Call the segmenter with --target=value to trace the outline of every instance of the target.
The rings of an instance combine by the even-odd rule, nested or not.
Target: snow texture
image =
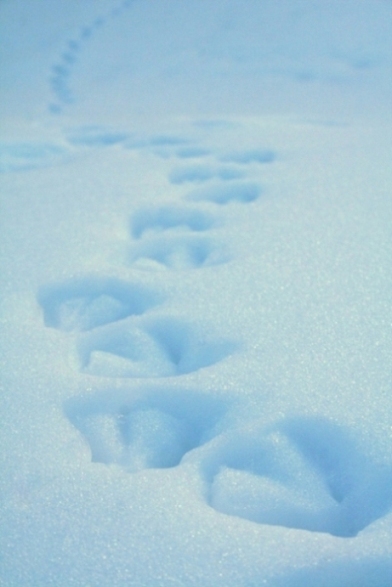
[[[209,0],[57,0],[1,0],[0,9],[2,124],[0,138],[1,227],[1,532],[0,585],[8,587],[392,587],[392,3],[386,0]]]

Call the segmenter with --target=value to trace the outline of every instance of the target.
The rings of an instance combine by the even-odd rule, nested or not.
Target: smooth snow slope
[[[1,0],[0,7],[2,131],[0,140],[2,321],[1,532],[0,584],[9,587],[304,587],[390,587],[392,583],[392,171],[392,4],[386,0],[209,0],[130,0],[118,3],[107,0]]]

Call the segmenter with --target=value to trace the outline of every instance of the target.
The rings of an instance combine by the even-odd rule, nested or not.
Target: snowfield
[[[0,185],[1,189],[1,527],[0,585],[14,587],[392,587],[392,3],[386,0],[125,0],[4,0],[0,1],[1,87]]]

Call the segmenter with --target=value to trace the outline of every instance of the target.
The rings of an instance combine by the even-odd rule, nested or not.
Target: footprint
[[[186,199],[192,201],[203,201],[212,202],[221,205],[225,205],[234,202],[248,203],[254,201],[260,196],[262,189],[259,184],[251,182],[232,182],[228,184],[217,184],[196,189],[187,194]]]
[[[175,153],[177,157],[183,159],[187,159],[203,157],[208,156],[211,152],[207,149],[202,147],[194,146],[186,146],[178,149]]]
[[[0,173],[19,171],[24,171],[48,166],[57,162],[63,158],[66,152],[64,149],[56,145],[45,143],[0,143]]]
[[[262,163],[270,163],[276,160],[276,154],[273,150],[259,149],[249,149],[251,150],[235,151],[231,152],[224,155],[219,159],[223,162],[235,163],[239,164]]]
[[[61,58],[61,62],[68,65],[73,65],[76,61],[77,57],[76,56],[77,50],[70,47],[68,47],[70,48],[62,53]]]
[[[317,532],[323,532],[342,537],[352,537],[392,508],[392,468],[378,466],[370,461],[359,449],[346,431],[332,422],[321,418],[295,418],[284,422],[264,434],[254,430],[239,433],[221,445],[219,449],[203,466],[208,488],[208,503],[217,511],[247,519],[257,523],[283,526]]]
[[[131,323],[111,325],[88,334],[80,341],[78,349],[80,370],[87,374],[104,377],[137,378],[148,378],[177,376],[193,372],[221,361],[236,349],[237,345],[229,341],[216,339],[206,335],[195,326],[181,320],[169,317],[144,317]]]
[[[150,150],[155,155],[165,159],[176,156],[177,151],[186,148],[191,148],[189,137],[180,135],[162,134],[163,135],[141,136],[131,136],[125,141],[123,145],[125,149],[136,150],[142,150],[140,149]]]
[[[73,103],[74,99],[71,91],[69,87],[68,79],[70,75],[72,65],[76,60],[76,56],[69,53],[67,54],[66,60],[62,59],[59,64],[54,65],[51,69],[51,74],[49,80],[51,89],[58,102],[63,105],[68,105]],[[56,107],[60,111],[61,109],[59,104],[51,104],[50,109],[53,113],[56,113]],[[69,58],[74,58],[73,63]]]
[[[133,246],[128,258],[128,262],[139,269],[159,271],[164,270],[184,270],[195,269],[225,263],[230,259],[230,255],[224,247],[213,240],[204,236],[181,234],[174,234],[162,236],[145,238],[139,243]]]
[[[238,128],[239,124],[233,120],[227,119],[201,119],[193,121],[193,126],[199,129],[210,131],[216,130],[220,131],[225,130],[232,130]]]
[[[183,136],[179,135],[161,134],[163,135],[155,135],[150,137],[148,141],[148,145],[155,147],[177,147],[180,145],[185,145],[189,143],[189,139]]]
[[[151,136],[138,136],[130,137],[128,141],[123,145],[127,149],[154,148],[160,148],[177,149],[184,146],[189,144],[189,138],[179,135],[153,135]]]
[[[187,207],[167,206],[163,206],[158,208],[149,208],[141,209],[132,216],[131,223],[131,233],[134,238],[138,239],[150,232],[161,232],[171,230],[177,230],[185,228],[190,231],[201,232],[205,231],[212,227],[215,223],[214,217],[211,215],[196,209],[190,209]]]
[[[46,326],[65,331],[87,331],[106,324],[124,319],[129,316],[141,314],[162,301],[162,296],[151,290],[138,284],[132,284],[113,278],[104,278],[92,276],[88,277],[71,279],[67,281],[46,286],[40,289],[38,296],[38,301],[44,311],[44,322]]]
[[[238,179],[243,177],[243,172],[233,167],[226,166],[217,168],[209,165],[192,165],[194,166],[179,167],[174,169],[169,175],[169,181],[173,184],[181,184],[189,182],[194,183],[202,183],[212,179],[231,180]]]
[[[148,468],[168,468],[177,466],[185,454],[207,442],[213,434],[214,427],[225,411],[225,405],[208,395],[190,390],[177,391],[161,389],[151,391],[137,397],[132,393],[111,391],[91,396],[72,398],[65,403],[65,412],[70,421],[83,436],[90,448],[92,461],[107,464],[117,464],[132,473]]]
[[[124,141],[128,138],[129,134],[119,131],[111,130],[100,126],[92,125],[90,126],[86,126],[75,129],[68,133],[67,138],[69,143],[75,146],[100,147],[112,146],[112,145],[120,143]]]

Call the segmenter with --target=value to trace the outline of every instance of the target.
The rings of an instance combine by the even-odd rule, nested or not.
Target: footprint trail
[[[72,105],[75,101],[74,96],[70,87],[70,81],[73,71],[79,60],[85,46],[89,41],[106,23],[110,18],[118,18],[125,9],[129,8],[134,0],[125,0],[116,6],[106,15],[97,17],[89,24],[82,26],[77,36],[68,40],[66,47],[55,64],[51,68],[49,80],[50,87],[54,98],[47,109],[53,114],[61,114],[66,106]]]

